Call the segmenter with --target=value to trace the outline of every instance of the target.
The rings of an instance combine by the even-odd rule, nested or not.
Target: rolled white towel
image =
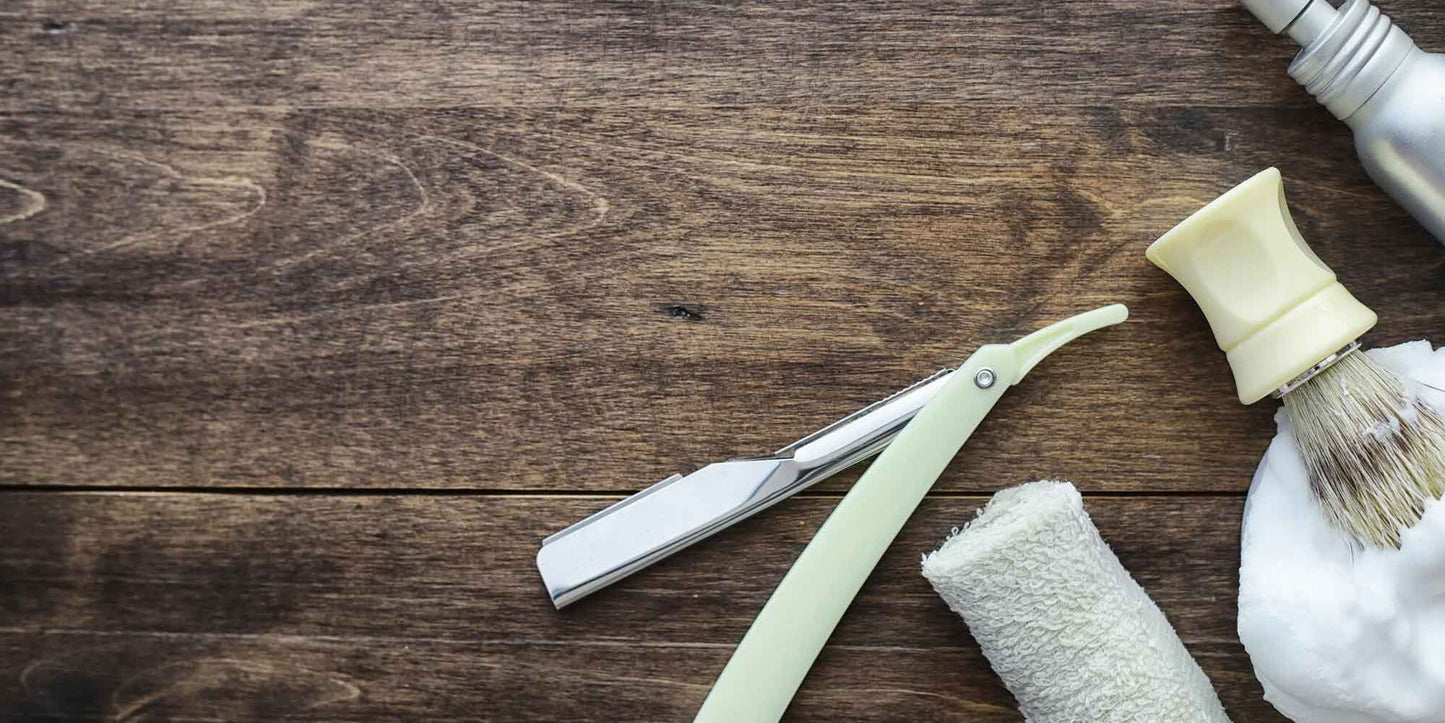
[[[972,522],[923,559],[923,573],[950,608],[963,617],[996,672],[1018,701],[1029,723],[1225,723],[1229,721],[1207,677],[1191,657],[1160,610],[1120,564],[1084,511],[1080,495],[1070,483],[1041,481],[999,491]]]

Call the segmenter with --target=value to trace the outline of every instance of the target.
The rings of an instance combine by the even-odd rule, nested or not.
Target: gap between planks
[[[361,488],[327,487],[287,488],[238,486],[203,487],[169,486],[78,485],[44,485],[0,484],[0,494],[101,494],[305,497],[310,496],[357,497],[485,497],[508,498],[617,498],[630,496],[640,490],[507,490],[483,488]],[[1248,490],[1222,491],[1189,490],[1140,490],[1136,491],[1080,491],[1084,498],[1242,498]],[[990,497],[1000,490],[948,490],[927,493],[929,498],[948,499]],[[847,493],[837,491],[805,490],[794,494],[795,498],[839,499]]]

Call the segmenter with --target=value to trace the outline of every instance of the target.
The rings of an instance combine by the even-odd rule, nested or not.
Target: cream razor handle
[[[695,723],[778,722],[822,648],[876,564],[940,474],[1007,389],[1021,380],[1038,362],[1063,345],[1091,331],[1122,322],[1128,317],[1126,307],[1116,304],[1071,317],[1007,345],[989,344],[978,349],[883,451],[841,501],[787,573],[738,646],[695,718]]]

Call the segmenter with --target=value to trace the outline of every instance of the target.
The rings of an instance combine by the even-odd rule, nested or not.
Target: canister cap
[[[1241,0],[1242,4],[1273,32],[1277,34],[1281,32],[1305,10],[1312,0]]]
[[[1148,248],[1146,257],[1181,283],[1205,313],[1220,348],[1225,351],[1235,378],[1239,400],[1247,405],[1261,399],[1357,339],[1377,322],[1376,314],[1354,298],[1337,280],[1335,274],[1308,247],[1289,214],[1278,169],[1270,168],[1237,186],[1175,227]]]

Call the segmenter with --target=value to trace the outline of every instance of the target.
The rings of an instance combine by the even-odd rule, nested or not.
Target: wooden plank
[[[0,32],[0,63],[16,72],[4,102],[11,107],[82,106],[102,94],[115,105],[180,109],[204,105],[398,106],[425,105],[811,104],[820,99],[874,98],[917,103],[1011,104],[1030,93],[1064,102],[1111,103],[1122,96],[1149,102],[1202,96],[1201,102],[1272,103],[1303,100],[1282,73],[1289,50],[1241,12],[1222,13],[1224,0],[1183,9],[1159,1],[1144,9],[1118,1],[1057,3],[1047,8],[1026,2],[975,3],[971,7],[924,2],[855,5],[751,3],[725,9],[703,3],[654,5],[629,3],[367,3],[342,8],[290,2],[249,9],[212,2],[191,2],[180,8],[93,4],[62,13],[40,2],[9,11]],[[1160,73],[1159,57],[1170,58],[1170,73]],[[1220,73],[1238,77],[1236,83],[1220,84]],[[1275,72],[1258,72],[1266,60]]]
[[[232,720],[321,715],[334,720],[396,720],[418,716],[439,720],[678,720],[692,713],[763,601],[837,500],[816,495],[793,500],[560,613],[550,609],[531,560],[540,537],[615,499],[606,497],[9,493],[0,510],[0,707],[65,720],[98,715],[164,720],[204,713]],[[980,498],[933,498],[923,505],[867,584],[807,682],[789,720],[923,720],[967,715],[969,720],[1019,720],[967,632],[918,574],[918,559],[983,502]],[[1239,497],[1089,498],[1085,504],[1125,565],[1160,604],[1218,686],[1236,720],[1278,720],[1264,703],[1233,630]]]
[[[632,3],[364,2],[341,6],[297,1],[250,5],[204,0],[158,5],[131,3],[49,3],[23,0],[0,11],[0,66],[11,70],[2,107],[36,109],[106,105],[179,110],[214,105],[308,106],[614,106],[767,105],[784,107],[889,103],[1010,106],[1198,104],[1268,106],[1311,102],[1284,72],[1294,47],[1274,36],[1230,0],[1196,2],[1109,0],[819,3]],[[1445,13],[1435,4],[1385,0],[1379,4],[1423,40],[1445,36]]]
[[[197,636],[99,635],[83,633],[28,635],[0,631],[0,659],[23,662],[0,686],[0,697],[17,723],[83,720],[168,721],[187,720],[266,721],[289,720],[366,721],[529,721],[670,722],[690,720],[731,651],[728,647],[666,646],[639,648],[582,643],[506,645],[466,641]],[[917,649],[831,647],[825,651],[783,721],[963,721],[986,723],[1014,723],[1023,720],[1006,690],[977,672],[988,668],[976,650],[960,647]],[[1246,660],[1228,646],[1200,644],[1190,647],[1218,686],[1253,682]],[[1285,720],[1252,692],[1245,697],[1226,687],[1221,693],[1234,720],[1269,723]]]
[[[1131,322],[1059,353],[1003,401],[938,489],[983,492],[1033,476],[1073,474],[1091,491],[1243,490],[1272,429],[1270,405],[1238,406],[1224,361],[1191,301],[1141,256],[1145,244],[1227,187],[1276,159],[1288,159],[1290,195],[1301,228],[1359,297],[1383,312],[1376,343],[1439,335],[1441,249],[1351,163],[1348,131],[1321,112],[1171,108],[1125,111],[888,107],[868,111],[704,109],[116,112],[110,116],[12,114],[0,124],[0,386],[1,483],[16,485],[437,488],[624,491],[717,459],[772,449],[961,357],[981,342],[1007,340],[1081,309],[1117,300],[1132,306]]]

